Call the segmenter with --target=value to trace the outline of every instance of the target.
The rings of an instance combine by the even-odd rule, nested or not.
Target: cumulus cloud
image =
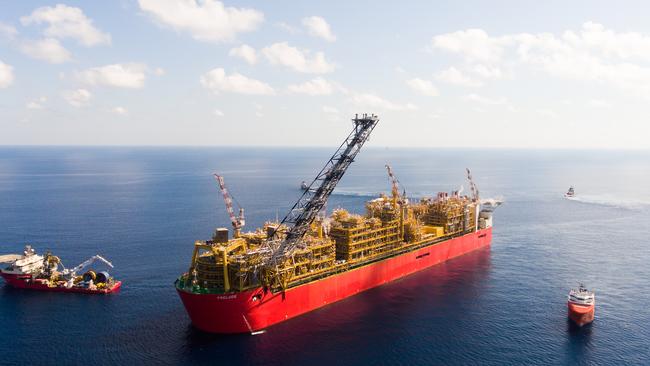
[[[590,99],[587,104],[589,107],[596,108],[608,109],[612,107],[611,103],[607,101],[598,99]]]
[[[333,93],[335,88],[330,82],[322,78],[316,78],[301,84],[290,85],[288,88],[289,92],[300,94],[305,94],[314,96],[319,95],[329,95]]]
[[[248,63],[252,65],[257,62],[257,55],[256,51],[253,47],[243,44],[243,45],[233,48],[229,51],[229,56],[238,57],[242,59]]]
[[[410,103],[402,104],[392,102],[374,94],[368,93],[356,93],[351,96],[350,102],[354,105],[358,107],[367,108],[371,108],[379,110],[403,111],[406,110],[416,110],[418,107]]]
[[[217,117],[223,117],[224,115],[224,114],[221,110],[217,109],[214,109],[213,114]]]
[[[33,41],[31,40],[27,40],[22,42],[19,47],[23,53],[33,58],[43,60],[53,64],[60,64],[71,60],[71,55],[69,51],[60,44],[59,40],[52,38],[45,38],[45,39]]]
[[[489,66],[481,64],[476,64],[469,70],[478,76],[484,79],[495,80],[500,79],[504,77],[504,73],[499,67],[493,66]]]
[[[281,65],[303,73],[315,73],[315,74],[332,72],[335,68],[334,64],[328,62],[325,58],[323,52],[318,52],[310,59],[310,52],[306,50],[302,51],[297,48],[291,46],[286,42],[280,42],[264,48],[261,52],[272,65]]]
[[[431,81],[418,78],[414,78],[406,81],[406,84],[413,90],[423,95],[428,96],[438,96],[440,91],[436,88]]]
[[[138,0],[140,9],[151,16],[156,22],[170,27],[180,32],[188,32],[195,40],[210,42],[222,42],[234,40],[238,33],[254,31],[264,20],[264,14],[254,9],[244,8],[226,7],[221,1],[209,0],[198,1],[194,0]]]
[[[91,68],[77,73],[77,79],[89,85],[100,85],[125,88],[143,88],[146,77],[145,73],[149,70],[145,64],[135,63],[126,63],[124,64],[114,64],[98,67]]]
[[[34,110],[43,109],[44,105],[43,104],[47,101],[47,97],[43,96],[31,101],[26,104],[26,108],[29,109]]]
[[[275,94],[274,89],[269,85],[261,81],[249,78],[239,73],[235,73],[227,75],[223,68],[215,68],[202,76],[200,80],[201,84],[206,88],[211,90],[216,93],[221,92],[227,92],[251,95],[270,95]]]
[[[92,94],[88,90],[84,89],[78,89],[71,91],[67,91],[63,93],[63,98],[71,105],[78,108],[86,105],[90,101]]]
[[[450,84],[467,87],[479,87],[484,84],[480,81],[472,78],[466,75],[455,67],[453,66],[445,70],[438,72],[435,76],[437,80]]]
[[[119,106],[117,106],[113,108],[112,111],[114,113],[121,116],[125,116],[128,115],[128,110],[123,107]]]
[[[324,106],[323,105],[322,110],[324,113],[333,114],[338,114],[339,112],[340,111],[336,108],[329,106]]]
[[[634,32],[619,32],[606,28],[601,24],[586,21],[579,30],[567,30],[558,35],[551,33],[521,33],[491,36],[481,29],[470,29],[435,36],[432,40],[432,48],[462,56],[472,72],[486,79],[496,79],[504,77],[499,65],[509,64],[516,66],[525,66],[540,70],[553,77],[584,82],[606,83],[625,90],[635,95],[650,99],[650,69],[647,65],[650,60],[650,35]]]
[[[7,64],[6,64],[0,60],[0,88],[6,88],[8,87],[13,83],[14,79],[13,71],[13,67]]]
[[[279,22],[275,24],[275,26],[291,34],[294,34],[299,33],[299,29],[291,25],[290,25],[285,22]]]
[[[324,18],[317,16],[311,16],[302,19],[302,23],[307,29],[310,35],[321,38],[329,42],[333,42],[336,40],[336,36],[332,32],[329,24],[325,20]]]
[[[54,7],[47,6],[38,8],[33,11],[31,15],[21,17],[20,20],[23,25],[39,24],[46,23],[48,27],[43,31],[46,37],[59,39],[68,38],[76,39],[81,44],[85,46],[92,46],[104,43],[108,44],[111,40],[110,35],[101,31],[94,26],[92,20],[87,17],[80,8],[72,7],[63,4],[59,4]]]
[[[469,94],[464,97],[465,100],[478,103],[484,105],[507,105],[509,104],[508,100],[504,97],[493,98],[480,95],[476,94]]]
[[[450,33],[434,36],[432,40],[432,47],[435,49],[440,49],[445,51],[462,55],[474,60],[490,62],[499,60],[503,52],[503,48],[509,41],[509,37],[490,37],[483,29],[469,29]]]

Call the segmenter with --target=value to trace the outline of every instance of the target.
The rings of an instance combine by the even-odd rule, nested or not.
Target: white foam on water
[[[586,204],[605,206],[618,208],[631,209],[640,209],[645,207],[650,206],[650,202],[641,200],[635,200],[605,195],[581,195],[573,197],[564,197],[568,200]]]

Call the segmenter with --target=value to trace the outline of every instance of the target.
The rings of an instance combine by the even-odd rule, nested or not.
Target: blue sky
[[[4,1],[0,5],[0,145],[233,145],[332,146],[349,130],[349,118],[355,113],[377,113],[383,120],[373,136],[373,146],[456,147],[625,148],[649,148],[650,128],[646,118],[650,91],[650,24],[646,21],[650,8],[645,2],[551,1],[467,1],[445,2],[417,1],[330,1],[326,2],[151,0],[109,2]]]

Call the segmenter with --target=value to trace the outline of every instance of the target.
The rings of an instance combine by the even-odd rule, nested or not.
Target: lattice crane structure
[[[271,257],[271,263],[276,264],[282,259],[290,255],[294,249],[300,246],[300,241],[308,230],[312,222],[324,206],[336,186],[364,144],[379,121],[379,116],[365,114],[361,116],[357,115],[352,119],[354,126],[350,133],[301,196],[278,226],[286,225],[290,227],[285,237],[273,250]]]
[[[241,229],[245,224],[244,209],[239,206],[239,215],[235,216],[232,197],[229,193],[227,188],[223,177],[217,174],[214,174],[215,179],[220,187],[229,217],[234,230],[233,235],[235,238],[239,237]]]
[[[479,195],[479,191],[477,186],[473,180],[471,173],[469,168],[466,168],[467,174],[467,178],[469,182],[472,198],[475,202],[479,202],[480,198]]]

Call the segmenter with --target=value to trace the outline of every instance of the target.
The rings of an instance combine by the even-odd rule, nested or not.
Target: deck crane
[[[469,168],[466,168],[467,174],[467,178],[469,182],[471,192],[472,196],[472,200],[476,202],[479,202],[479,191],[477,187],[472,178],[472,176]]]
[[[272,254],[270,258],[271,264],[277,267],[280,260],[290,255],[299,244],[314,219],[323,207],[336,186],[379,121],[379,116],[364,114],[361,116],[357,115],[352,119],[354,126],[351,132],[321,170],[281,222],[271,237],[275,237],[277,231],[283,224],[291,225],[284,239],[272,248]]]
[[[104,263],[110,267],[113,268],[113,267],[112,263],[107,260],[99,255],[95,255],[73,268],[64,270],[62,275],[67,276],[73,277],[77,274],[76,273],[82,270],[93,263],[98,260]]]
[[[239,215],[235,216],[233,207],[232,198],[227,189],[224,181],[223,177],[215,173],[214,175],[215,179],[219,185],[226,207],[229,216],[233,227],[233,237],[238,238],[240,234],[241,229],[245,224],[244,210],[241,206],[239,209]]]
[[[389,178],[391,181],[391,190],[393,202],[393,206],[397,208],[397,204],[402,198],[400,197],[399,190],[399,182],[395,176],[390,165],[386,163],[385,167],[386,167]]]

